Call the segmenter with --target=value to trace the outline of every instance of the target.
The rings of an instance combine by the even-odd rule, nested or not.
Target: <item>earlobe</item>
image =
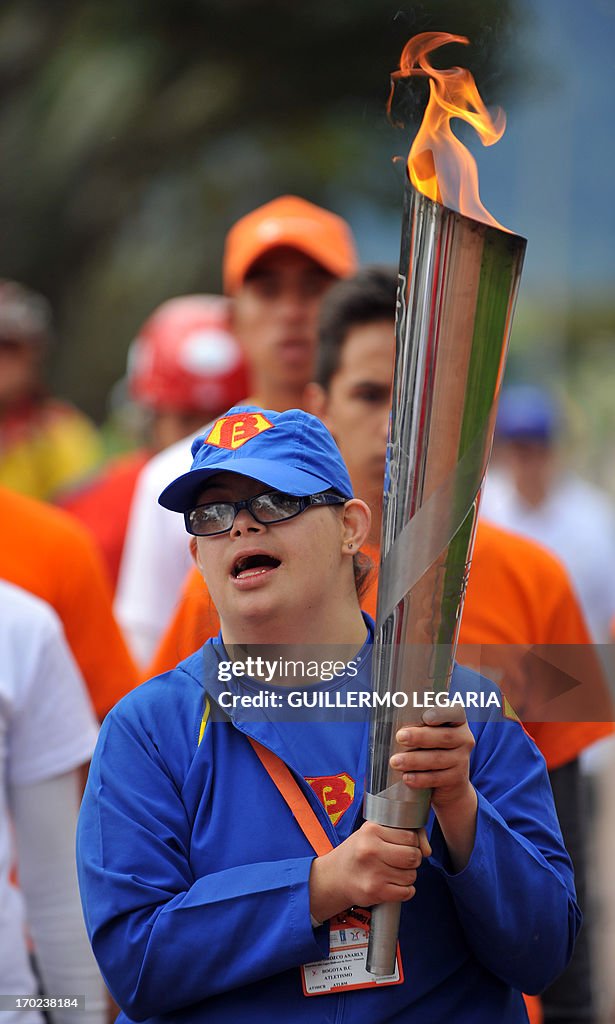
[[[360,499],[354,498],[348,501],[344,507],[343,550],[352,555],[360,549],[368,536],[371,523],[371,513],[368,505]]]

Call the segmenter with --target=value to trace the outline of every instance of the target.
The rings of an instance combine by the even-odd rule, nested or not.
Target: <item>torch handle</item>
[[[371,915],[366,967],[368,972],[380,977],[387,977],[394,974],[395,968],[401,909],[402,904],[398,902],[386,902],[372,907]]]
[[[395,970],[397,945],[399,930],[401,903],[395,902],[386,902],[372,908],[366,967],[368,972],[380,977],[392,975]]]

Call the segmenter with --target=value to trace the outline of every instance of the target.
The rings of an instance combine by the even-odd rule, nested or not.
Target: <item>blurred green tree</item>
[[[346,4],[312,0],[172,0],[5,0],[0,13],[0,146],[2,157],[0,274],[21,279],[47,294],[56,309],[59,343],[54,357],[53,378],[58,389],[101,418],[110,385],[123,373],[127,344],[151,308],[172,294],[219,289],[223,235],[237,215],[281,192],[296,192],[348,215],[358,201],[374,203],[374,209],[398,209],[400,191],[390,157],[408,150],[409,136],[390,127],[384,114],[389,78],[405,40],[417,32],[436,29],[468,35],[471,48],[451,47],[445,57],[470,66],[488,103],[503,101],[515,78],[506,63],[506,41],[516,25],[513,0],[444,0],[399,6],[387,0],[355,0]],[[422,103],[415,87],[400,96],[397,112],[411,122]]]

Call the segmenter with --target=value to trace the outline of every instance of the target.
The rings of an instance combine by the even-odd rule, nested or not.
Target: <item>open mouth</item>
[[[279,560],[263,553],[260,553],[238,558],[234,564],[231,573],[235,579],[244,579],[263,574],[277,568],[280,564]]]

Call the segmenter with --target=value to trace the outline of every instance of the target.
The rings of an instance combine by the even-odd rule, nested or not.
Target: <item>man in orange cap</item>
[[[288,195],[277,198],[242,217],[230,230],[226,240],[223,271],[225,292],[232,295],[237,293],[255,263],[267,253],[280,248],[290,249],[309,257],[336,278],[349,276],[357,265],[354,241],[347,223],[337,215],[296,196]]]
[[[251,381],[251,395],[243,403],[281,411],[304,406],[306,385],[313,378],[317,343],[317,323],[322,297],[333,282],[354,272],[357,263],[353,236],[343,218],[296,196],[282,196],[247,214],[231,228],[226,241],[223,264],[224,289],[232,302],[232,329],[245,354]],[[178,519],[157,504],[157,497],[165,483],[186,469],[189,445],[183,440],[152,459],[141,473],[133,502],[119,578],[116,611],[137,660],[146,664],[172,614],[190,559],[185,534]]]
[[[321,300],[334,280],[352,275],[356,265],[354,242],[347,224],[338,216],[298,197],[283,196],[249,213],[235,224],[227,236],[223,266],[224,289],[233,299],[233,327],[250,366],[254,404],[280,411],[304,406],[306,385],[313,377],[317,343],[317,324]]]

